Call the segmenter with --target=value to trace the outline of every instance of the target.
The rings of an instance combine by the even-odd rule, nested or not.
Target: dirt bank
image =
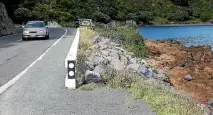
[[[151,66],[153,66],[159,70],[163,70],[167,71],[170,77],[170,81],[178,90],[182,90],[192,95],[192,97],[193,97],[201,102],[206,104],[210,98],[213,98],[213,57],[210,46],[206,46],[190,47],[189,48],[185,47],[178,43],[171,43],[159,41],[145,40],[146,47],[149,53],[149,57],[147,60]],[[184,77],[189,74],[194,78],[190,81],[184,80]],[[206,55],[205,61],[201,61],[201,56],[202,58],[203,54],[207,54]]]

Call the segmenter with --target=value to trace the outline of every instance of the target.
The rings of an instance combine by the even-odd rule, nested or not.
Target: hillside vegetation
[[[1,0],[6,5],[9,15],[13,20],[14,22],[19,23],[25,21],[25,19],[46,19],[44,20],[52,19],[62,23],[63,22],[67,22],[72,21],[77,18],[91,18],[97,21],[101,22],[106,23],[113,19],[114,20],[118,20],[122,21],[130,19],[137,21],[139,23],[144,23],[146,24],[152,22],[152,21],[162,23],[175,22],[179,23],[180,22],[187,21],[193,23],[204,21],[211,21],[213,18],[213,0],[13,0],[15,1]],[[14,15],[15,10],[18,15],[18,16]],[[29,15],[21,15],[21,13]],[[17,11],[18,8],[23,8]]]

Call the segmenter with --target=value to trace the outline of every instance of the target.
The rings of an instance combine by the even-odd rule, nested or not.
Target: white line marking
[[[40,60],[44,57],[47,52],[54,46],[67,34],[67,30],[65,29],[66,32],[65,33],[62,37],[61,35],[61,38],[60,38],[50,47],[40,56],[31,64],[25,69],[11,80],[1,87],[0,88],[0,94],[1,94],[14,84],[16,83],[14,82],[17,82],[21,77],[22,76],[33,66]]]

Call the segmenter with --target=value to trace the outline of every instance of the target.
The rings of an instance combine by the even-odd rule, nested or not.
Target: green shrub
[[[128,13],[126,17],[127,20],[132,20],[137,21],[137,17],[138,18],[136,14],[132,13]]]
[[[153,21],[161,24],[165,24],[169,22],[167,18],[155,17],[153,20]]]
[[[132,25],[126,25],[128,26],[124,26],[115,28],[109,28],[104,30],[101,35],[109,38],[113,39],[121,44],[122,44],[122,45],[127,51],[132,52],[137,56],[140,57],[146,57],[146,53],[145,46],[143,39],[140,35],[140,33],[138,32],[136,27]]]
[[[149,23],[149,21],[153,20],[153,13],[148,11],[142,11],[138,13],[138,21],[140,21],[145,23]]]
[[[206,12],[204,12],[200,14],[200,17],[202,21],[207,21],[213,18],[213,17],[212,13]]]
[[[29,9],[25,8],[19,8],[15,10],[14,15],[19,22],[24,23],[22,22],[26,23],[26,21],[30,20],[28,19],[32,17],[32,13]]]
[[[177,8],[175,12],[172,13],[168,13],[168,16],[167,16],[169,20],[182,21],[190,19],[189,18],[189,14],[186,9],[182,8]]]
[[[105,23],[105,24],[110,22],[111,20],[111,18],[106,14],[104,14],[100,12],[95,12],[93,16],[95,21]]]

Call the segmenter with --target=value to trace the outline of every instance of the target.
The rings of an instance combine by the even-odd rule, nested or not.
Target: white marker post
[[[67,69],[67,75],[65,81],[65,87],[69,89],[76,89],[76,72],[77,56],[78,47],[79,43],[80,35],[79,29],[77,29],[76,35],[74,39],[69,52],[65,60],[65,66]]]

